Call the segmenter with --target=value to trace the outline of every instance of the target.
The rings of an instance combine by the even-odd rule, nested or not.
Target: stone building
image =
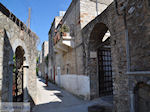
[[[49,47],[48,43],[49,45],[48,41],[44,41],[42,45],[42,49],[41,54],[42,52],[42,56],[41,59],[42,57],[41,61],[42,59],[41,68],[41,75],[44,79],[45,77],[45,76],[48,72],[48,45]]]
[[[94,4],[94,1],[92,2],[88,0],[73,0],[69,8],[58,26],[54,31],[55,35],[51,35],[52,31],[52,26],[49,35],[50,42],[54,41],[54,46],[50,45],[51,53],[55,61],[53,65],[56,70],[56,82],[69,91],[77,95],[86,97],[87,98],[95,98],[112,94],[113,96],[113,108],[114,112],[148,112],[150,109],[150,102],[149,98],[150,88],[150,66],[149,48],[150,36],[150,0],[128,0],[116,0],[112,3],[95,18],[92,9],[92,4]],[[59,30],[64,24],[69,27],[69,34],[58,36]],[[64,42],[65,40],[69,40],[70,41],[69,45]],[[67,39],[64,36],[67,35]],[[73,24],[73,27],[70,26]]]
[[[92,0],[72,0],[72,2],[63,17],[56,17],[53,22],[51,28],[49,32],[49,72],[51,79],[52,80],[62,87],[63,87],[69,91],[74,94],[82,97],[86,99],[90,99],[91,98],[90,77],[84,73],[84,68],[83,63],[84,57],[83,57],[82,36],[82,29],[92,20],[99,14],[103,12],[107,7],[108,5],[112,3],[112,0],[102,1],[99,0],[97,4]]]
[[[55,30],[61,20],[63,16],[62,12],[60,15],[60,16],[55,17],[55,18],[52,24],[51,28],[49,32],[49,60],[48,71],[49,79],[54,82],[55,82],[55,66],[54,62],[55,64],[55,58],[54,60],[55,56],[55,53],[53,47],[54,47],[53,44],[54,41],[53,38],[55,35],[55,31],[57,30]]]
[[[21,21],[5,7],[0,3],[0,101],[3,102],[26,102],[30,101],[30,97],[36,103],[37,99],[36,86],[36,58],[37,54],[36,43],[38,39],[37,35],[29,29],[27,28],[25,24]]]
[[[95,97],[98,90],[100,94],[104,89],[105,91],[109,90],[108,84],[106,80],[108,76],[107,77],[107,72],[105,68],[108,64],[106,64],[106,59],[108,62],[109,58],[103,58],[103,56],[108,55],[103,52],[108,46],[108,44],[103,42],[104,35],[109,31],[110,35],[109,45],[111,50],[112,70],[113,94],[113,98],[114,106],[113,110],[116,112],[147,112],[150,110],[149,99],[150,88],[149,81],[150,70],[149,69],[149,40],[150,32],[149,34],[150,21],[149,8],[150,10],[149,0],[141,1],[129,0],[131,1],[121,0],[115,0],[109,7],[87,25],[83,28],[82,32],[84,53],[84,64],[85,74],[89,75],[91,84],[90,85],[92,89],[91,96]],[[98,77],[101,80],[97,81]],[[94,56],[93,54],[98,54]],[[100,87],[105,87],[103,88]]]

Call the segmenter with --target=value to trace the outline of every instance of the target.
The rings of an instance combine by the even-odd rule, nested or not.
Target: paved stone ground
[[[85,101],[78,98],[69,93],[64,90],[61,89],[55,85],[54,85],[50,83],[49,84],[48,88],[44,83],[45,81],[42,79],[38,78],[37,80],[38,94],[38,102],[34,108],[33,107],[33,112],[88,112],[88,107],[92,105],[98,105],[96,104],[105,105],[111,107],[112,105],[113,104],[107,102],[111,99],[110,98],[100,99],[99,99],[92,101]]]

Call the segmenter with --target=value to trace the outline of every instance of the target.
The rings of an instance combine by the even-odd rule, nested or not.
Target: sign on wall
[[[97,52],[91,51],[90,54],[90,58],[97,58]]]

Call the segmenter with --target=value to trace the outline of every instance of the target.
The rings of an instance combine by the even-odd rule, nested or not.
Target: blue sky
[[[70,4],[72,0],[0,0],[3,5],[5,6],[22,21],[26,24],[27,23],[28,15],[28,8],[31,7],[31,30],[34,32],[39,36],[40,40],[40,44],[38,46],[38,50],[42,49],[41,48],[41,43],[42,45],[43,41],[48,40],[48,32],[50,28],[51,24],[53,21],[54,17],[59,15],[59,11],[66,11]]]

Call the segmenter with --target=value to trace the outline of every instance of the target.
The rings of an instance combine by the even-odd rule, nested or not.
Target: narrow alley
[[[150,0],[0,0],[0,82],[0,112],[150,112]]]
[[[34,108],[33,107],[33,112],[88,112],[88,107],[95,105],[102,105],[106,106],[111,109],[112,105],[109,100],[111,99],[109,98],[103,98],[91,101],[86,101],[82,100],[79,98],[71,94],[51,83],[48,83],[48,88],[46,85],[44,80],[40,78],[37,79],[38,98],[38,102]],[[106,112],[110,112],[112,111],[108,111]],[[104,101],[105,100],[107,101]]]

